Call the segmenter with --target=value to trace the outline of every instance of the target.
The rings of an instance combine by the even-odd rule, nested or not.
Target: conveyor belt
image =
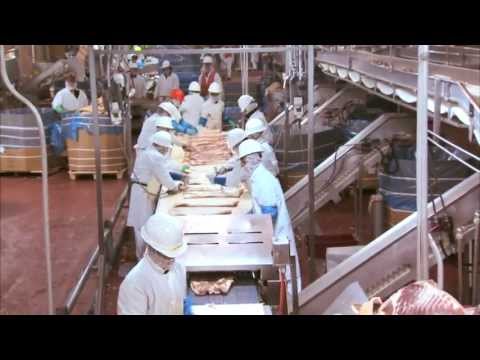
[[[322,314],[327,308],[346,287],[352,283],[358,281],[361,287],[366,290],[369,296],[387,296],[414,279],[416,275],[416,260],[417,236],[416,232],[417,214],[414,213],[370,243],[346,260],[301,291],[299,299],[300,314]],[[474,212],[480,205],[480,174],[474,174],[447,192],[443,196],[448,214],[452,217],[455,225],[459,226],[468,222]],[[434,216],[433,207],[431,202],[428,207],[428,217]],[[437,210],[442,208],[441,201],[437,197],[435,205]]]
[[[325,74],[351,83],[370,92],[376,92],[381,96],[392,101],[400,101],[411,107],[415,107],[417,87],[417,63],[412,60],[376,55],[358,50],[357,52],[319,52],[316,61]],[[441,113],[450,119],[455,115],[460,121],[471,129],[478,142],[480,142],[480,105],[473,94],[469,93],[467,87],[480,87],[480,69],[476,70],[433,64],[429,64],[430,74],[434,74],[441,78],[443,84],[440,93],[442,105]],[[435,81],[431,76],[428,82],[429,104],[428,108],[432,113],[434,109]],[[384,64],[389,64],[394,67],[389,67]]]
[[[212,295],[198,296],[194,294],[190,287],[188,290],[188,295],[191,296],[193,305],[215,304],[255,304],[262,301],[257,286],[256,281],[250,272],[246,274],[226,273],[190,274],[190,280],[216,280],[225,276],[234,276],[234,282],[229,292],[224,295]]]
[[[402,114],[383,114],[338,150],[337,154],[333,154],[314,169],[316,195],[315,200],[315,210],[317,210],[332,200],[337,203],[340,199],[340,192],[356,181],[362,162],[365,169],[371,169],[377,165],[381,159],[380,149],[384,154],[389,147],[384,144],[365,153],[358,151],[356,145],[367,139],[371,140],[375,139],[382,140],[392,137],[395,133],[404,132],[411,134],[415,134],[415,121]],[[308,217],[308,177],[306,176],[286,192],[285,196],[287,205],[293,226],[298,226]],[[330,180],[332,183],[328,186],[324,185]],[[335,170],[335,176],[331,175]]]

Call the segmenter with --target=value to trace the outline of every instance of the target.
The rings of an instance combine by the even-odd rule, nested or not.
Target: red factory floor
[[[2,175],[0,179],[0,314],[47,314],[47,287],[42,215],[41,177],[32,175],[22,176]],[[71,181],[66,171],[49,176],[51,245],[55,307],[62,306],[68,293],[76,282],[81,271],[96,245],[97,239],[95,182],[89,176]],[[104,216],[109,219],[117,200],[127,181],[105,176],[103,184]],[[93,295],[91,284],[85,288],[85,305]],[[79,308],[83,305],[80,298]]]

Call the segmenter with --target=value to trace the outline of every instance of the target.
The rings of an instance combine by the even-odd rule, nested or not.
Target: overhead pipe
[[[190,48],[184,49],[171,49],[151,48],[145,49],[139,52],[127,49],[117,49],[112,51],[112,54],[122,54],[126,55],[135,54],[142,54],[147,56],[154,55],[192,55],[196,54],[201,55],[205,53],[214,54],[230,53],[235,54],[241,54],[245,52],[252,53],[272,53],[285,52],[286,48],[285,46],[269,47],[263,47],[259,48],[255,47],[250,47],[246,46],[231,48],[213,48],[191,49]],[[95,50],[96,53],[103,54],[108,52],[108,50]]]
[[[2,78],[7,88],[15,97],[29,108],[34,115],[39,131],[42,169],[42,192],[43,214],[43,227],[45,251],[47,278],[48,314],[53,315],[54,313],[53,285],[52,276],[51,249],[50,237],[49,218],[48,178],[47,149],[44,126],[40,114],[34,105],[27,99],[17,91],[10,81],[6,68],[5,50],[4,45],[0,45],[0,68]]]
[[[427,141],[428,121],[428,58],[429,45],[420,45],[418,48],[418,77],[417,122],[416,157],[416,191],[417,213],[417,280],[428,280],[429,276],[428,271],[428,214],[427,210],[428,194],[428,145]]]

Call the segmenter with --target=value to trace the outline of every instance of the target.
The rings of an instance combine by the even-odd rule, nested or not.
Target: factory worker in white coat
[[[256,141],[248,138],[239,145],[239,157],[243,168],[248,179],[249,188],[253,205],[253,212],[256,214],[267,214],[271,215],[274,228],[274,238],[281,241],[287,239],[291,245],[291,255],[296,257],[297,289],[300,290],[301,286],[301,280],[300,271],[294,235],[291,223],[282,188],[279,182],[263,165],[262,160],[263,147]],[[287,280],[290,281],[289,286],[290,295],[292,293],[291,286],[291,279],[289,267],[287,267]]]
[[[166,160],[166,164],[167,168],[170,172],[174,172],[180,174],[184,174],[188,172],[189,166],[180,163],[172,158],[172,154],[175,150],[176,145],[173,145],[174,134],[172,134],[173,130],[172,122],[170,117],[166,116],[157,116],[155,125],[156,127],[156,131],[166,131],[171,135],[172,139],[172,153],[170,153],[168,159]],[[171,176],[174,177],[174,180],[181,180],[176,178],[171,174]]]
[[[199,123],[199,125],[203,126],[209,129],[222,130],[223,122],[224,102],[220,99],[220,95],[222,91],[221,86],[215,82],[210,85],[208,90],[209,94],[209,98],[202,106],[201,117]]]
[[[201,116],[202,106],[205,101],[200,95],[200,85],[198,82],[194,81],[190,83],[190,84],[188,89],[189,93],[185,98],[180,107],[179,110],[184,120],[194,126],[198,127],[200,116]]]
[[[245,130],[238,128],[236,128],[229,131],[227,135],[227,144],[232,156],[226,163],[225,165],[218,169],[215,175],[211,177],[211,182],[224,186],[231,187],[238,187],[241,182],[245,182],[247,180],[241,166],[238,156],[238,152],[239,144],[246,139]]]
[[[183,187],[183,183],[179,181],[174,181],[170,175],[166,165],[172,147],[170,134],[162,131],[154,134],[152,138],[152,143],[146,150],[141,152],[137,158],[134,167],[131,178],[132,186],[130,200],[130,206],[126,225],[134,227],[136,246],[136,254],[138,259],[142,258],[145,248],[144,242],[140,233],[140,229],[154,212],[155,200],[156,194],[152,194],[148,192],[147,187],[150,181],[155,180],[168,191],[173,192],[177,192]]]
[[[77,111],[82,108],[88,106],[88,99],[84,91],[77,88],[76,74],[70,73],[65,76],[65,88],[59,91],[55,96],[52,103],[52,107],[57,113],[70,112]]]
[[[173,72],[170,62],[168,60],[164,60],[161,67],[162,71],[156,86],[155,90],[154,99],[161,101],[165,101],[169,99],[172,90],[180,88],[180,82],[177,74]]]
[[[151,137],[157,130],[156,125],[158,118],[162,116],[166,116],[178,121],[180,120],[181,116],[178,110],[172,103],[168,102],[162,102],[158,107],[157,112],[145,120],[135,146],[137,152],[144,150],[150,145],[150,141]],[[173,133],[174,129],[170,122],[170,126],[166,129],[162,129],[172,134],[172,140],[173,144],[184,148],[187,146],[176,138]]]
[[[255,118],[250,118],[247,123],[245,129],[245,135],[249,138],[258,141],[261,145],[263,149],[262,162],[267,170],[269,170],[274,176],[278,176],[279,171],[278,162],[275,153],[273,149],[263,136],[267,128],[262,120]]]
[[[146,83],[146,79],[138,73],[138,64],[134,63],[130,65],[130,78],[129,76],[130,82],[130,88],[135,90],[133,97],[136,99],[142,99],[146,97],[147,92]]]
[[[263,121],[266,127],[264,134],[264,138],[269,144],[273,146],[273,134],[271,129],[267,122],[264,114],[259,108],[258,104],[253,97],[247,94],[239,97],[237,102],[241,112],[244,115],[246,123],[250,118],[255,118],[259,119]]]
[[[176,114],[178,111],[172,103],[166,102],[159,105],[160,110],[159,112],[162,119],[156,118],[156,131],[162,130],[167,132],[171,134],[172,140],[172,144],[181,148],[184,150],[191,150],[189,146],[178,139],[175,135],[175,129],[172,120],[177,120],[180,115]],[[163,109],[169,109],[167,111]],[[168,122],[167,118],[170,119]]]
[[[151,216],[141,230],[146,246],[145,256],[132,268],[120,286],[117,307],[117,315],[183,315],[187,288],[186,271],[183,265],[174,260],[187,250],[187,245],[183,238],[183,225],[181,221],[169,215],[160,213]]]

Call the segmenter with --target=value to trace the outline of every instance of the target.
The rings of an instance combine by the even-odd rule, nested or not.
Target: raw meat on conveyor
[[[367,314],[390,315],[470,315],[480,313],[480,308],[468,308],[463,306],[452,296],[446,292],[437,288],[434,281],[429,280],[427,281],[420,281],[412,283],[395,292],[388,300],[384,302],[378,297],[371,299],[368,303],[355,307],[357,313],[363,315]]]

